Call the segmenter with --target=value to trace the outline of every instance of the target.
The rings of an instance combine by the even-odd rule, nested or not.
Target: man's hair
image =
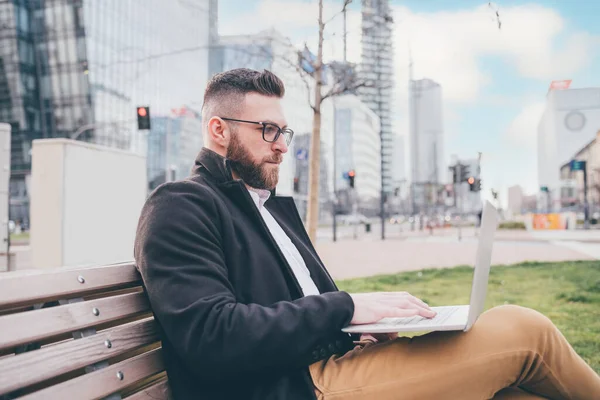
[[[203,124],[207,124],[209,119],[215,115],[232,118],[237,117],[241,112],[245,95],[249,93],[257,93],[262,95],[281,98],[285,93],[285,88],[283,82],[274,74],[267,70],[261,72],[245,68],[240,68],[227,71],[214,75],[208,84],[205,91],[202,112]]]

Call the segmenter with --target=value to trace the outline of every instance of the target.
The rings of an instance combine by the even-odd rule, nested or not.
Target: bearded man
[[[202,113],[205,148],[198,155],[190,178],[162,185],[149,196],[140,217],[134,254],[159,326],[168,377],[174,400],[271,399],[440,399],[561,398],[584,399],[600,398],[600,379],[573,350],[549,319],[533,310],[515,306],[496,307],[483,314],[469,332],[436,332],[411,339],[369,335],[353,337],[340,331],[349,324],[366,324],[388,317],[420,316],[431,319],[435,314],[427,304],[405,292],[353,294],[338,290],[310,241],[291,197],[274,196],[280,165],[293,137],[280,104],[285,91],[282,81],[270,72],[236,69],[214,76],[206,88]]]

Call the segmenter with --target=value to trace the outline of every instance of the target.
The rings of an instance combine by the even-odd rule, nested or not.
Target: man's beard
[[[262,189],[271,190],[275,188],[278,182],[278,178],[279,168],[269,167],[264,163],[269,162],[281,162],[282,158],[280,154],[275,154],[272,158],[264,159],[262,163],[258,164],[253,161],[250,153],[239,140],[237,133],[232,133],[230,144],[227,150],[226,156],[230,163],[232,170],[249,186],[258,189]]]

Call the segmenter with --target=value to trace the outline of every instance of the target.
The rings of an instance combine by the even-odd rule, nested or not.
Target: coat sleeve
[[[221,233],[219,213],[214,198],[208,189],[191,182],[177,182],[162,186],[150,196],[145,205],[138,226],[135,248],[135,258],[142,275],[153,310],[162,327],[167,338],[190,369],[198,374],[215,378],[265,369],[294,368],[306,366],[315,361],[312,357],[315,348],[340,334],[340,329],[348,324],[354,312],[353,302],[349,294],[339,291],[304,297],[294,301],[283,301],[267,306],[237,303],[228,275],[223,248],[224,238]]]

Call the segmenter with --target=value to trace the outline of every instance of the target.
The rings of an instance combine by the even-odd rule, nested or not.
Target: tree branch
[[[341,10],[335,14],[329,19],[323,23],[323,26],[325,26],[332,21],[338,16],[344,12],[345,12],[349,4],[352,3],[352,0],[345,0],[344,3],[342,10]]]

